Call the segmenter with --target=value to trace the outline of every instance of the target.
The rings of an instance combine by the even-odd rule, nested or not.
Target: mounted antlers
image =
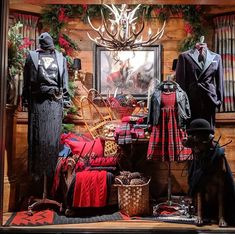
[[[160,31],[159,28],[155,35],[152,35],[151,29],[149,29],[148,34],[148,39],[143,41],[141,34],[143,31],[145,25],[144,20],[144,14],[142,17],[142,21],[141,26],[137,32],[136,23],[138,17],[134,17],[136,12],[139,8],[141,4],[137,5],[133,10],[127,8],[127,4],[122,4],[120,9],[111,4],[111,6],[104,4],[111,12],[115,19],[109,19],[110,23],[107,23],[104,17],[102,10],[101,11],[102,20],[102,24],[97,28],[93,26],[88,16],[88,21],[92,29],[97,32],[99,36],[95,38],[92,38],[89,33],[87,33],[88,37],[98,45],[105,47],[110,50],[118,50],[131,49],[136,48],[142,46],[147,46],[152,44],[156,41],[160,39],[163,35],[165,27],[165,21]]]

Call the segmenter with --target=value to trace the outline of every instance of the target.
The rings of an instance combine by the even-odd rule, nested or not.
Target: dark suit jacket
[[[187,94],[188,96],[191,109],[192,119],[199,118],[205,118],[211,123],[210,115],[214,120],[215,111],[216,107],[220,107],[223,97],[223,72],[221,56],[207,49],[207,53],[204,68],[198,60],[199,53],[197,49],[192,49],[179,55],[176,71],[176,81]]]

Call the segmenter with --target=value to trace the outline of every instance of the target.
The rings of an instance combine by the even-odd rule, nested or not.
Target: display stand
[[[180,207],[181,205],[172,201],[172,181],[171,176],[172,178],[171,169],[171,163],[170,161],[166,162],[168,163],[168,175],[167,182],[168,180],[167,191],[167,201],[162,203],[159,203],[156,207],[157,211],[158,210],[162,207],[160,206],[178,206]]]
[[[58,207],[59,207],[60,213],[62,210],[62,203],[58,203],[57,201],[53,200],[47,198],[47,177],[46,173],[44,173],[43,178],[43,198],[41,199],[36,198],[32,197],[29,198],[28,205],[28,215],[32,216],[33,214],[33,210],[37,209],[39,206],[48,205],[54,205]]]
[[[137,102],[138,106],[138,109],[134,111],[134,115],[137,115],[143,117],[148,115],[148,111],[146,107],[145,109],[145,102],[143,101],[139,101]]]
[[[157,205],[156,206],[154,210],[155,210],[155,213],[158,213],[159,210],[170,208],[180,212],[180,215],[184,216],[188,218],[190,218],[190,207],[188,207],[182,199],[182,203],[173,202],[172,199],[172,180],[171,167],[171,163],[172,162],[168,161],[168,180],[167,197],[167,201],[160,203]]]

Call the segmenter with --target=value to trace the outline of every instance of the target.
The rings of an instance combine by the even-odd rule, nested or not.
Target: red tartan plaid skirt
[[[176,92],[172,92],[170,93],[162,93],[161,98],[161,111],[160,115],[159,124],[153,127],[150,138],[147,155],[147,159],[165,161],[178,161],[187,159],[191,153],[191,149],[187,148],[182,145],[182,139],[185,137],[186,133],[183,129],[179,128],[177,121]]]

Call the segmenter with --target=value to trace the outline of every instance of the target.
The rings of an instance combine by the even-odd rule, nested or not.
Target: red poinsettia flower
[[[155,10],[156,14],[160,14],[162,11],[162,9],[160,8],[158,8]]]
[[[85,12],[88,8],[88,5],[86,4],[82,4],[82,7]]]
[[[73,50],[70,46],[66,48],[65,49],[66,53],[69,57],[70,55],[71,57]]]
[[[65,11],[67,9],[63,8],[61,8],[60,7],[58,16],[58,20],[61,24],[63,22],[67,22],[68,21],[68,17],[66,16]]]
[[[19,48],[20,50],[28,48],[31,44],[32,45],[33,42],[28,38],[26,36],[23,40],[23,42],[21,46],[19,46]]]
[[[69,42],[62,36],[59,36],[59,37],[58,41],[60,46],[64,48],[68,47],[69,46]]]
[[[179,10],[178,15],[181,19],[183,16],[183,15],[182,11],[180,11]]]
[[[60,35],[58,40],[60,47],[64,49],[65,53],[69,56],[72,55],[73,49],[72,49],[70,44],[69,41],[68,41],[61,35]]]
[[[192,34],[191,33],[193,32],[193,28],[189,23],[185,23],[184,30],[185,28],[186,33]]]
[[[200,5],[196,5],[195,8],[197,12],[200,12],[201,8],[201,6]]]

